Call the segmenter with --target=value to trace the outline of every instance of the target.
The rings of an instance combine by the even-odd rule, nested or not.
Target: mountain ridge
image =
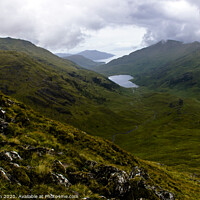
[[[69,60],[82,67],[89,70],[96,66],[98,66],[106,63],[102,62],[96,62],[90,59],[84,57],[84,56],[77,54],[73,55],[71,55],[66,57],[62,57]]]

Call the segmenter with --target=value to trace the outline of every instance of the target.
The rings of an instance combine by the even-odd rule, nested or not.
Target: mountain
[[[169,90],[174,94],[179,93],[186,97],[189,93],[190,94],[199,98],[197,91],[199,91],[200,79],[198,75],[200,74],[199,60],[200,52],[200,43],[196,42],[185,44],[181,42],[169,40],[165,42],[163,41],[156,44],[143,49],[139,50],[128,55],[112,61],[107,64],[100,67],[95,67],[94,70],[101,73],[106,75],[123,74],[129,74],[134,76],[134,80],[138,85],[147,87],[154,90],[158,88],[160,92],[164,89]]]
[[[86,50],[81,52],[77,54],[80,55],[81,55],[85,57],[94,61],[99,60],[107,59],[113,57],[114,55],[109,53],[97,51],[98,50]]]
[[[90,69],[89,70],[96,66],[98,66],[106,63],[102,62],[94,62],[94,61],[84,57],[85,56],[77,55],[73,55],[64,57],[62,57],[69,60],[86,69]]]
[[[70,125],[61,123],[44,117],[40,114],[36,113],[25,105],[5,95],[0,92],[0,190],[1,196],[5,198],[20,199],[24,198],[29,199],[47,198],[64,199],[70,197],[80,199],[86,198],[95,199],[122,199],[130,200],[137,199],[162,200],[177,199],[194,200],[198,199],[200,195],[199,178],[186,173],[181,173],[160,164],[142,160],[123,150],[111,142],[87,134]]]
[[[200,43],[196,42],[187,44],[177,41],[169,40],[165,42],[162,41],[158,43],[153,45],[131,53],[131,54],[122,57],[117,59],[113,60],[107,64],[98,68],[96,68],[96,71],[101,72],[101,73],[110,75],[117,74],[121,74],[128,73],[133,75],[137,75],[143,73],[145,73],[153,69],[155,69],[165,65],[170,64],[170,62],[175,61],[175,60],[185,56],[199,49],[200,47]]]

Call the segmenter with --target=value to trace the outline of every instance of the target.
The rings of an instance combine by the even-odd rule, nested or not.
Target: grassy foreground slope
[[[7,97],[0,93],[0,104],[1,108],[0,125],[1,128],[0,139],[0,193],[2,196],[7,195],[13,195],[9,197],[19,199],[19,195],[50,195],[67,195],[71,195],[75,198],[91,197],[93,199],[103,199],[102,195],[107,198],[122,199],[138,199],[143,198],[155,200],[158,199],[170,199],[174,199],[173,194],[176,199],[198,199],[200,195],[200,188],[198,175],[192,176],[186,173],[179,173],[167,167],[151,162],[143,161],[126,152],[110,142],[87,134],[67,124],[64,125],[58,122],[45,118],[31,110],[24,105]],[[132,174],[128,175],[132,170]]]

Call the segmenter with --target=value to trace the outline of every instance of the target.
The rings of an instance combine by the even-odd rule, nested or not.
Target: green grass
[[[7,162],[2,160],[0,162],[0,166],[4,168],[9,173],[17,178],[21,185],[11,184],[1,179],[0,182],[0,191],[1,195],[8,194],[12,195],[27,194],[58,194],[72,195],[74,190],[79,193],[79,198],[87,197],[97,198],[102,192],[101,186],[94,182],[86,183],[88,184],[81,183],[75,184],[67,190],[61,186],[53,184],[49,181],[49,173],[54,172],[54,166],[53,161],[57,159],[66,165],[66,173],[63,175],[67,176],[70,171],[78,173],[88,173],[87,169],[85,165],[85,160],[96,160],[98,164],[114,166],[127,172],[131,171],[132,167],[136,165],[145,169],[151,178],[151,184],[158,185],[167,190],[171,191],[176,195],[176,199],[198,199],[200,194],[199,185],[196,181],[200,179],[188,173],[180,173],[171,168],[165,166],[161,166],[155,163],[141,160],[108,141],[97,137],[91,136],[77,129],[70,125],[60,123],[46,118],[37,113],[20,103],[15,101],[14,105],[9,105],[9,99],[0,92],[0,104],[7,113],[7,119],[11,118],[15,120],[10,123],[5,135],[0,135],[7,144],[0,147],[0,151],[6,150],[9,151],[13,150],[18,152],[24,160],[18,161],[20,168],[15,168]],[[40,147],[44,147],[49,149],[53,148],[55,153],[40,155],[35,152],[31,153],[23,148],[29,145]],[[63,152],[60,154],[55,152]]]

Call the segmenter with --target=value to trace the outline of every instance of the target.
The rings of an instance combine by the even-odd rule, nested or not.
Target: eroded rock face
[[[19,154],[15,151],[4,151],[0,153],[0,159],[12,162],[12,161],[16,162],[15,161],[23,160],[22,159]]]

